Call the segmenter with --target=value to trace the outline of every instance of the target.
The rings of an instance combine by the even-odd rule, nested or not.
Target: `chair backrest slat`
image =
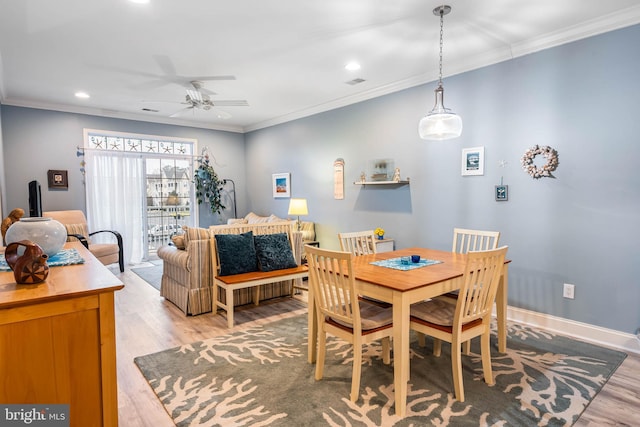
[[[376,248],[374,230],[368,230],[366,231],[352,232],[342,233],[338,233],[338,236],[340,243],[341,250],[345,252],[349,252],[357,256],[362,255],[374,254],[378,252]]]
[[[454,328],[458,328],[462,325],[484,317],[490,315],[497,291],[508,247],[504,246],[498,249],[483,251],[473,251],[468,253],[464,277],[464,282],[459,292],[456,309]]]
[[[354,331],[360,329],[360,315],[355,285],[352,262],[354,255],[348,252],[326,250],[306,245],[305,250],[309,267],[309,284],[312,288],[316,305],[322,316],[331,318],[352,325]]]
[[[493,231],[474,230],[470,229],[454,228],[452,252],[461,253],[466,253],[472,251],[483,251],[495,249],[498,247],[500,232]]]

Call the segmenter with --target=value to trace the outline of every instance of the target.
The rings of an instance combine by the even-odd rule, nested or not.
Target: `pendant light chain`
[[[421,139],[434,140],[445,140],[455,138],[460,136],[462,131],[462,121],[460,117],[444,106],[444,91],[442,79],[443,73],[444,16],[451,12],[451,6],[444,4],[433,9],[433,15],[440,16],[439,65],[438,87],[435,90],[435,104],[432,110],[420,120],[418,127],[418,132]]]
[[[443,52],[443,23],[444,9],[443,7],[440,11],[440,41],[439,50],[440,48],[439,57],[439,84],[441,87],[442,83],[442,74]]]

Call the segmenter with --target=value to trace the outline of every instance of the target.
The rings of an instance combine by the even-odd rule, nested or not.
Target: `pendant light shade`
[[[451,11],[451,6],[443,5],[434,9],[433,13],[440,16],[440,48],[439,79],[438,86],[435,90],[435,104],[433,108],[419,123],[419,134],[420,138],[428,140],[443,140],[455,138],[460,136],[462,132],[462,121],[460,117],[444,106],[444,89],[442,83],[442,59],[443,37],[443,16]]]

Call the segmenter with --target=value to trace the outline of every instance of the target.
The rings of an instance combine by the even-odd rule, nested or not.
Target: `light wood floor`
[[[120,427],[169,427],[174,426],[170,418],[152,391],[133,361],[134,357],[156,352],[180,345],[227,333],[226,318],[222,315],[205,314],[187,317],[171,303],[160,297],[158,292],[132,272],[127,270],[119,276],[125,284],[124,289],[116,293],[116,321],[119,419]],[[577,422],[575,426],[638,426],[640,422],[640,356],[630,354],[621,366]],[[302,297],[280,299],[276,302],[241,308],[235,312],[236,325],[235,330],[296,315],[306,313],[305,293]]]

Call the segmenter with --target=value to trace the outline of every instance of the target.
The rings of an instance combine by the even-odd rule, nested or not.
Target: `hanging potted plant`
[[[222,202],[221,193],[226,182],[224,179],[220,179],[209,162],[209,155],[205,152],[202,157],[198,159],[199,165],[194,174],[195,193],[197,202],[199,204],[205,203],[209,205],[210,211],[214,214],[220,214],[226,208]]]

